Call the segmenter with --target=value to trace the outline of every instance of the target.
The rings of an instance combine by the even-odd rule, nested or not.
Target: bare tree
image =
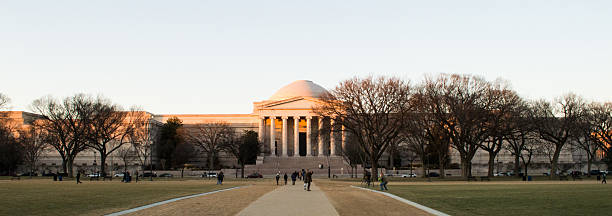
[[[597,103],[593,103],[588,106],[583,108],[583,116],[577,120],[576,127],[574,127],[575,131],[575,136],[573,136],[571,144],[578,149],[585,152],[587,157],[587,170],[591,171],[591,166],[597,155],[597,152],[601,149],[602,145],[600,145],[601,141],[596,135],[598,121],[595,113],[598,108],[599,104]],[[589,177],[591,172],[588,172]]]
[[[233,134],[229,136],[223,145],[223,150],[233,155],[236,159],[241,168],[241,178],[244,178],[244,170],[245,164],[254,162],[256,159],[259,152],[261,143],[259,142],[257,133],[253,131],[249,130],[245,130],[242,135]]]
[[[73,161],[79,153],[88,148],[85,144],[85,136],[89,126],[84,119],[88,119],[91,114],[90,106],[91,102],[90,97],[83,94],[79,94],[66,98],[60,102],[49,96],[38,99],[33,102],[30,109],[41,117],[40,127],[48,136],[49,145],[53,147],[60,155],[62,159],[62,166],[64,173],[68,173],[68,175],[73,176]]]
[[[363,79],[357,78],[350,79],[342,82],[334,89],[327,94],[322,96],[321,103],[314,108],[314,112],[321,116],[329,116],[338,119],[337,123],[341,124],[350,134],[354,136],[361,149],[365,152],[372,167],[372,177],[376,178],[378,174],[378,161],[389,145],[394,142],[404,128],[407,121],[405,120],[413,110],[410,103],[411,91],[410,84],[397,78],[388,78],[382,77],[378,78],[368,77]]]
[[[208,164],[208,169],[214,169],[214,158],[218,156],[219,152],[223,150],[223,145],[231,139],[234,134],[234,130],[230,127],[228,123],[224,122],[214,122],[208,123],[197,124],[192,127],[187,129],[186,134],[186,141],[192,143],[203,151],[207,154]]]
[[[480,148],[489,153],[488,168],[488,176],[492,177],[494,172],[495,160],[498,154],[503,148],[504,142],[513,132],[517,127],[521,126],[519,123],[523,115],[525,104],[523,100],[512,90],[507,87],[504,83],[498,80],[490,89],[487,95],[491,103],[491,107],[489,120],[487,124],[486,130],[488,130],[489,136],[485,142],[481,144]]]
[[[556,149],[556,145],[553,143],[546,141],[544,141],[539,143],[537,150],[536,150],[539,155],[541,155],[545,156],[548,162],[551,169],[551,176],[556,174],[558,168],[554,161]],[[552,170],[556,170],[554,172],[554,174]]]
[[[546,141],[550,144],[554,145],[554,151],[551,160],[551,176],[557,174],[559,156],[566,143],[576,136],[575,129],[579,120],[583,117],[583,108],[585,104],[582,98],[570,93],[560,98],[556,99],[554,104],[541,100],[534,103],[532,111],[533,111],[534,126],[541,139]]]
[[[139,121],[142,121],[142,112],[135,110],[125,111],[118,105],[114,104],[106,98],[99,97],[92,101],[90,106],[91,114],[86,120],[89,125],[86,135],[86,145],[89,147],[98,151],[100,155],[100,169],[102,176],[106,176],[106,158],[115,151],[124,145],[130,142],[130,138],[136,129],[136,125],[140,125]]]
[[[159,141],[159,133],[160,129],[158,125],[156,125],[151,117],[151,115],[143,112],[140,116],[141,120],[135,122],[135,129],[133,133],[129,137],[140,164],[142,165],[142,169],[144,170],[148,168],[152,174],[153,167],[152,164],[152,148],[155,142]],[[150,180],[152,180],[152,175],[150,175]]]
[[[125,173],[128,171],[128,167],[131,162],[137,159],[138,156],[136,150],[130,146],[124,145],[123,147],[116,150],[115,153],[120,158],[123,163],[124,167],[124,169],[123,173]]]
[[[522,152],[519,155],[523,163],[524,169],[524,176],[528,176],[528,168],[532,162],[532,159],[534,155],[538,153],[538,148],[539,150],[542,146],[534,139],[525,139],[527,140],[523,140],[524,144],[521,149]]]
[[[520,160],[523,153],[529,141],[534,138],[535,135],[531,126],[530,120],[526,115],[521,118],[517,119],[512,123],[516,125],[510,133],[505,135],[505,139],[507,143],[504,148],[509,151],[514,158],[514,173],[520,173]]]
[[[601,103],[594,104],[592,110],[592,115],[594,127],[593,135],[599,146],[605,153],[607,157],[612,154],[612,103],[610,102],[601,104]],[[608,164],[610,165],[611,161],[608,160]]]
[[[46,140],[47,134],[37,126],[35,122],[30,128],[20,131],[19,141],[23,147],[24,160],[29,169],[30,173],[30,177],[34,171],[39,160],[41,156],[48,147]]]
[[[426,78],[424,85],[424,95],[429,105],[429,113],[433,114],[436,120],[442,124],[445,132],[449,137],[453,148],[459,152],[461,161],[462,176],[467,177],[471,175],[472,160],[480,146],[489,136],[486,126],[489,120],[492,103],[487,94],[491,87],[490,83],[478,77],[467,75],[449,75],[443,74],[436,79]]]

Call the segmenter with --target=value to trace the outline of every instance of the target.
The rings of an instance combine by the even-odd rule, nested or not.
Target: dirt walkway
[[[370,192],[350,187],[351,183],[349,182],[338,182],[321,180],[318,184],[330,199],[333,205],[340,215],[396,215],[400,216],[423,215],[431,215],[410,205],[404,203],[377,193]]]
[[[288,185],[280,187],[273,191],[266,194],[238,213],[238,215],[272,216],[277,215],[328,215],[333,216],[338,214],[326,196],[319,187],[311,184],[311,191],[303,191],[303,184],[297,184],[295,185]]]
[[[228,191],[213,194],[195,198],[187,199],[147,209],[139,211],[128,215],[211,215],[234,215],[254,201],[263,195],[273,190],[275,187],[269,184],[255,183],[255,185]]]

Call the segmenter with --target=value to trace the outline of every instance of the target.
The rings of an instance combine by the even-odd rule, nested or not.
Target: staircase
[[[285,157],[265,156],[262,158],[258,158],[256,165],[249,165],[245,166],[245,175],[257,172],[267,177],[273,176],[280,171],[282,176],[285,172],[289,175],[295,171],[301,171],[301,169],[309,169],[314,172],[313,175],[318,176],[323,176],[327,177],[328,173],[328,160],[331,173],[331,175],[339,175],[342,173],[346,174],[350,171],[350,167],[344,162],[342,158],[338,156],[322,157],[313,156],[311,157]],[[319,168],[321,164],[323,168]]]

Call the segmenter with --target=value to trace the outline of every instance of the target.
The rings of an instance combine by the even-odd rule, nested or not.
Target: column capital
[[[309,116],[311,115],[307,116],[306,115],[306,119],[310,120],[314,117],[313,116]]]
[[[270,119],[276,119],[276,116],[269,116]]]
[[[286,120],[288,119],[288,116],[281,116],[281,119]]]
[[[300,116],[294,116],[292,117],[296,120],[298,120],[302,117]]]
[[[265,116],[259,116],[260,121],[261,120],[263,120],[267,117]]]

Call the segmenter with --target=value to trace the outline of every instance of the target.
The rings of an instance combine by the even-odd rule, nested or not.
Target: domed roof
[[[327,92],[327,90],[319,85],[311,81],[307,80],[297,80],[283,87],[270,97],[269,100],[281,100],[295,97],[304,96],[312,97],[317,98],[323,94]]]

